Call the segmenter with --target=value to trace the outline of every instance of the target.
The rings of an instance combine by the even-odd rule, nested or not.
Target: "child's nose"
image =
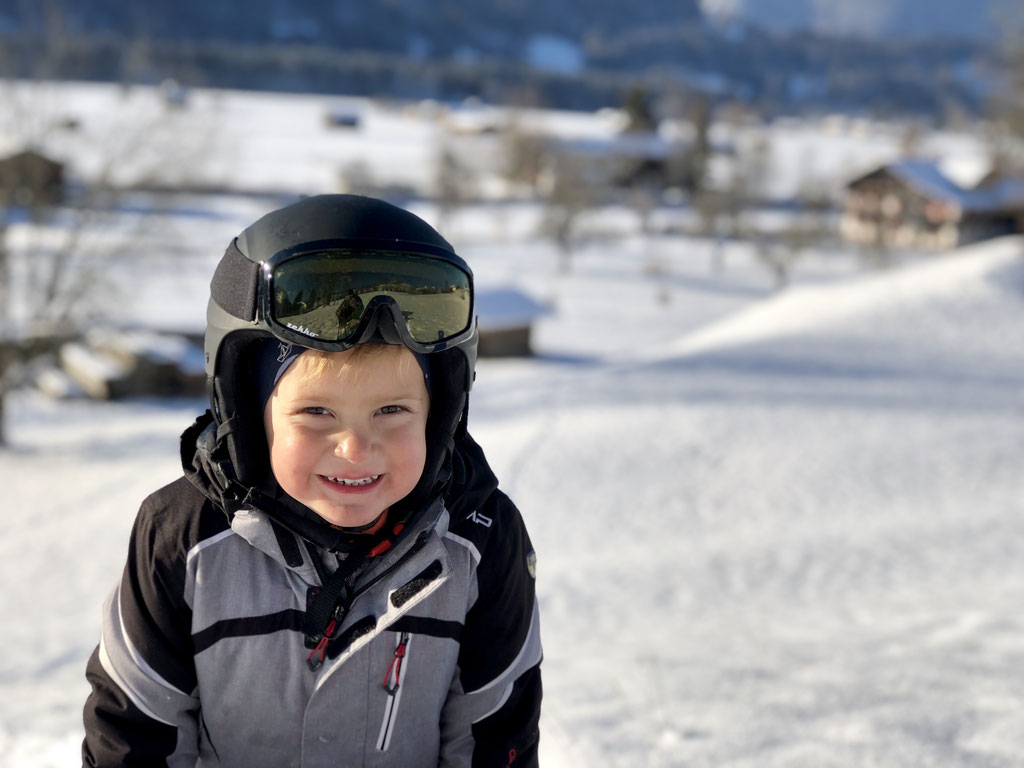
[[[335,455],[353,463],[359,463],[366,457],[369,446],[369,441],[368,437],[353,429],[348,429],[338,435],[334,450]]]

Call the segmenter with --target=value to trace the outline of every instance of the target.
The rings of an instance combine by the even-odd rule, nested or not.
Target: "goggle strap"
[[[211,282],[211,297],[220,307],[233,316],[251,322],[256,318],[257,310],[258,284],[260,276],[260,265],[249,260],[239,251],[236,239],[231,242],[216,269]]]

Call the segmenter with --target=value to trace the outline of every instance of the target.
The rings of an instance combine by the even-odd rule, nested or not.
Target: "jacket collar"
[[[300,547],[301,564],[296,564],[294,559],[282,548],[280,536],[275,530],[272,516],[265,511],[251,506],[243,506],[234,512],[231,521],[231,528],[252,546],[294,572],[309,584],[318,583],[319,579],[316,568],[310,561],[311,554],[307,547]],[[425,510],[411,525],[404,529],[401,536],[387,552],[370,560],[364,572],[366,578],[372,578],[376,572],[404,558],[426,536],[444,537],[449,527],[449,514],[439,498]],[[294,535],[285,531],[284,536]],[[318,548],[317,555],[322,554]]]

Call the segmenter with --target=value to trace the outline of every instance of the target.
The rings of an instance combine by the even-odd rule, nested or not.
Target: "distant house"
[[[28,206],[58,204],[64,198],[64,165],[33,150],[24,150],[0,159],[0,206],[23,205]]]
[[[566,161],[575,162],[586,169],[588,183],[619,189],[643,186],[657,189],[684,186],[693,181],[687,176],[699,152],[705,164],[716,157],[725,159],[735,157],[736,149],[729,141],[713,141],[703,147],[688,127],[665,123],[665,127],[656,131],[622,131],[615,134],[568,137],[556,136],[549,137],[544,141],[545,159],[549,170],[557,171],[559,163]]]
[[[990,175],[974,188],[964,188],[945,176],[936,164],[930,161],[908,160],[883,166],[850,182],[847,187],[840,227],[840,235],[849,242],[876,247],[944,250],[1002,235],[1024,232],[1024,178]]]
[[[591,183],[620,187],[642,182],[655,186],[666,186],[669,182],[668,166],[675,147],[654,132],[591,137],[551,138],[546,141],[547,155],[556,166],[563,159],[577,160],[586,168]]]
[[[533,354],[531,343],[532,326],[536,320],[551,313],[551,309],[535,300],[515,287],[501,286],[490,289],[477,289],[477,310],[479,334],[478,354],[483,357],[529,356]]]

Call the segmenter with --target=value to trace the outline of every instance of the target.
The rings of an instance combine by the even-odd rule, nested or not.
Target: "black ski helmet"
[[[260,403],[255,384],[257,355],[268,341],[281,340],[266,316],[259,297],[263,265],[277,254],[327,242],[358,256],[360,252],[389,252],[427,256],[452,262],[468,274],[472,293],[471,270],[443,237],[417,215],[383,201],[356,195],[332,194],[309,197],[263,216],[231,241],[212,278],[204,345],[206,370],[211,407],[217,426],[217,441],[226,448],[236,479],[243,487],[275,492]],[[410,504],[420,504],[440,489],[448,479],[455,440],[464,432],[469,392],[474,379],[478,336],[473,316],[470,330],[450,342],[434,344],[425,358],[429,369],[431,402],[427,425],[427,462],[419,484],[407,499]],[[377,312],[362,325],[366,330],[358,342],[403,343],[394,326],[395,312]],[[306,346],[324,349],[345,348],[311,339]]]

